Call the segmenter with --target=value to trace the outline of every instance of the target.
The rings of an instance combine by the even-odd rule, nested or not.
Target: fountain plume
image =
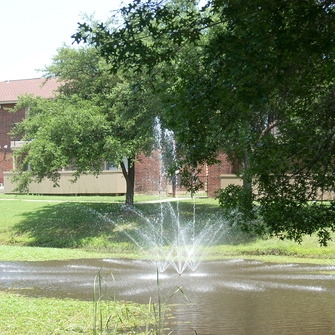
[[[133,207],[127,207],[126,210],[134,215],[141,221],[140,228],[132,227],[136,232],[130,233],[124,230],[125,234],[142,250],[160,272],[164,271],[169,267],[173,267],[178,274],[181,274],[187,270],[195,271],[203,258],[209,246],[213,244],[222,235],[224,222],[223,218],[214,217],[202,218],[202,222],[197,222],[195,199],[193,205],[193,215],[190,219],[181,218],[178,200],[172,206],[171,202],[161,200],[159,203],[159,211],[155,215],[144,213]],[[163,194],[164,185],[163,180],[167,178],[168,174],[168,166],[177,166],[176,161],[176,147],[173,132],[162,128],[159,118],[156,118],[154,128],[155,143],[154,148],[158,152],[159,160],[159,167],[160,175],[157,181],[157,193],[161,195]]]

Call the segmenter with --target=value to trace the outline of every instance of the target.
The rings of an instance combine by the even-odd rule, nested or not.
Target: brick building
[[[4,193],[11,193],[15,187],[11,183],[11,171],[13,168],[13,150],[21,145],[20,139],[15,139],[10,135],[11,129],[15,123],[22,121],[27,111],[21,110],[15,113],[11,113],[8,109],[13,108],[17,102],[19,96],[26,94],[48,98],[54,98],[56,89],[61,84],[55,79],[50,79],[46,81],[42,78],[33,79],[19,80],[0,82],[0,186],[4,186]],[[125,193],[125,182],[121,170],[106,168],[98,177],[87,175],[81,176],[75,184],[70,182],[72,171],[61,171],[60,187],[54,187],[50,181],[46,180],[39,184],[32,184],[30,189],[31,193],[46,194],[121,194]],[[161,175],[161,164],[159,160],[159,153],[153,152],[150,156],[140,155],[135,163],[135,193],[146,194],[160,193],[163,194],[173,194],[172,184],[165,177]],[[211,166],[204,166],[202,169],[203,173],[202,180],[204,184],[204,192],[209,196],[215,196],[215,192],[222,187],[222,176],[228,176],[228,179],[234,178],[234,168],[227,160],[224,154],[219,156],[221,163]]]
[[[10,81],[0,82],[0,184],[4,184],[4,171],[8,171],[12,169],[13,165],[12,152],[12,145],[13,139],[10,134],[12,126],[16,123],[21,121],[25,116],[25,110],[21,110],[15,113],[9,112],[8,110],[14,107],[17,102],[19,96],[26,94],[48,98],[54,97],[54,92],[59,85],[55,79],[46,80],[42,78],[37,79],[18,80]]]
[[[172,185],[169,181],[161,177],[160,171],[158,153],[154,153],[149,157],[142,155],[139,156],[135,166],[135,193],[157,193],[157,190],[162,190],[171,196],[173,194]],[[221,153],[218,157],[219,163],[212,165],[205,165],[200,168],[201,172],[197,175],[203,184],[203,188],[199,192],[200,195],[206,195],[210,197],[215,197],[218,190],[225,187],[230,183],[239,184],[243,183],[240,179],[236,177],[238,166],[233,164],[227,160],[227,156]],[[178,187],[179,193],[182,194],[186,192],[183,188]]]

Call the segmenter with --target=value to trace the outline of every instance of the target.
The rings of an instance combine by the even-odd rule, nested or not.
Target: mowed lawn
[[[143,258],[138,248],[128,237],[146,223],[137,215],[133,215],[123,207],[124,197],[100,197],[50,196],[0,195],[0,260],[32,260],[104,257],[108,256],[118,257]],[[232,229],[228,224],[223,227],[224,231],[223,238],[208,248],[207,259],[217,259],[234,257],[259,258],[271,261],[285,261],[285,256],[288,260],[292,258],[298,261],[311,262],[315,261],[330,262],[335,258],[335,242],[330,242],[328,247],[320,247],[315,236],[306,236],[301,245],[290,241],[282,241],[277,238],[250,238]],[[172,209],[178,211],[178,215],[183,219],[191,220],[195,212],[197,226],[201,231],[203,222],[207,222],[209,217],[217,217],[220,210],[216,199],[197,198],[171,202]],[[152,217],[160,214],[160,205],[153,201],[158,199],[154,197],[136,197],[135,202],[136,210],[145,216]]]
[[[117,257],[142,258],[146,257],[129,238],[145,222],[125,209],[123,205],[124,197],[69,197],[47,196],[18,196],[0,195],[0,261],[39,261],[88,258]],[[101,297],[97,300],[87,301],[41,297],[31,297],[0,289],[0,335],[39,335],[52,334],[56,335],[103,334],[153,334],[150,330],[154,329],[157,316],[153,307],[149,303],[145,305],[134,304],[129,302],[115,301],[109,297]],[[288,262],[335,264],[335,249],[333,241],[327,247],[319,247],[316,236],[306,237],[301,245],[288,241],[282,241],[275,238],[251,238],[233,229],[228,224],[223,226],[224,232],[221,239],[207,249],[206,259],[245,258],[262,260],[266,262]],[[178,210],[181,218],[190,220],[196,212],[196,224],[201,231],[204,222],[210,217],[219,217],[220,209],[215,199],[190,199],[171,203],[172,208]],[[138,197],[135,208],[145,217],[153,217],[159,214],[161,205],[147,201],[158,200],[151,197]],[[128,236],[123,231],[127,231]]]

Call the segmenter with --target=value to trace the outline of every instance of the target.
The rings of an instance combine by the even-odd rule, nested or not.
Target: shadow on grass
[[[64,203],[48,205],[32,212],[28,212],[21,214],[22,218],[21,222],[14,227],[15,236],[25,236],[28,245],[32,246],[55,247],[72,247],[93,246],[102,247],[115,242],[120,243],[128,241],[124,235],[119,232],[115,231],[115,225],[113,217],[119,215],[122,211],[122,206],[117,204],[99,203]]]
[[[14,235],[19,238],[25,245],[46,247],[67,248],[83,247],[95,249],[113,249],[133,251],[137,249],[135,241],[139,241],[143,230],[149,230],[158,225],[160,215],[164,215],[164,236],[166,241],[172,241],[175,233],[175,224],[179,219],[183,224],[195,221],[195,234],[200,233],[208,225],[215,225],[222,222],[219,206],[205,204],[201,204],[194,207],[191,202],[172,203],[164,204],[164,212],[160,204],[139,204],[135,206],[135,210],[130,210],[120,204],[96,203],[74,203],[70,202],[43,206],[35,211],[22,214],[22,221],[14,227]],[[229,228],[226,224],[223,229],[228,231],[215,243],[229,243]]]

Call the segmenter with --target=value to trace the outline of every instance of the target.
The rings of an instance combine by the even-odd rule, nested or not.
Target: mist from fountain
[[[190,219],[181,218],[178,199],[172,206],[172,203],[167,201],[159,201],[160,211],[155,215],[148,215],[132,207],[126,209],[142,221],[141,228],[137,229],[135,235],[124,230],[124,233],[141,249],[160,272],[164,272],[170,265],[178,274],[182,274],[185,270],[195,271],[204,257],[209,246],[213,244],[222,236],[226,222],[223,218],[216,215],[205,218],[201,217],[201,222],[198,221],[195,198],[193,201],[193,215]],[[173,132],[162,128],[158,117],[155,123],[155,148],[159,154],[159,165],[160,175],[157,182],[157,191],[162,196],[164,189],[163,182],[167,177],[167,165],[172,166],[176,166],[176,147]]]
[[[207,218],[206,222],[202,222],[201,227],[198,226],[195,214],[191,220],[181,220],[178,210],[178,203],[175,209],[170,202],[160,202],[161,213],[157,216],[147,216],[137,209],[131,208],[127,209],[144,221],[140,229],[137,230],[135,235],[128,233],[125,229],[125,234],[135,243],[160,272],[164,272],[170,265],[178,274],[182,274],[185,270],[195,271],[203,259],[209,247],[215,243],[222,235],[225,222],[220,220],[217,216]]]

